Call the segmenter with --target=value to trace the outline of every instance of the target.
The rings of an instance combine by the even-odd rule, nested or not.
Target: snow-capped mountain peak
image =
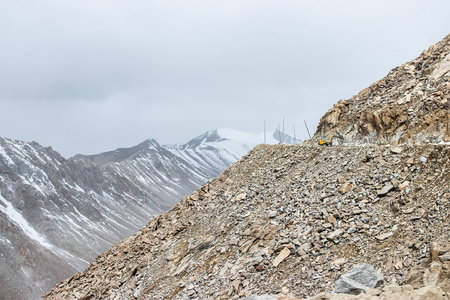
[[[211,143],[223,141],[224,139],[225,138],[221,137],[217,129],[215,130],[209,131],[199,136],[180,146],[184,149],[192,149],[200,146],[205,143]]]

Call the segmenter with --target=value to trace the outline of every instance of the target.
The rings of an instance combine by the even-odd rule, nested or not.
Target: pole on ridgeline
[[[312,139],[306,122],[304,119],[305,126],[307,130],[310,140]]]
[[[264,144],[266,144],[266,120],[264,120]]]
[[[283,129],[282,134],[283,132],[283,141],[284,143],[285,135],[285,119],[283,116]]]
[[[296,142],[296,138],[295,125],[293,125],[294,137],[294,145]]]
[[[280,124],[278,124],[278,128],[279,138],[279,143],[282,143],[281,138]]]

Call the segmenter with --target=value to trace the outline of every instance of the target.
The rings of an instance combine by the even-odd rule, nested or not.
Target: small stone
[[[334,226],[330,223],[324,223],[323,226],[325,229],[329,229],[330,228]]]
[[[264,264],[259,264],[261,265],[258,265],[255,269],[260,272],[264,270],[265,268]]]
[[[310,243],[305,243],[301,245],[299,249],[300,250],[308,251],[308,250],[312,248],[312,244]]]
[[[275,218],[277,216],[277,212],[275,211],[270,211],[269,214],[269,218]]]
[[[380,196],[384,196],[388,194],[394,187],[393,187],[392,183],[387,183],[382,189],[378,190],[377,191],[377,195]]]
[[[444,262],[446,261],[450,261],[450,251],[440,256],[439,257],[440,260]]]
[[[329,240],[333,240],[337,237],[343,233],[342,229],[337,229],[327,236],[328,241]]]
[[[392,183],[394,189],[398,188],[399,184],[399,183],[398,179],[394,178],[391,180],[391,184]]]
[[[388,233],[381,234],[377,236],[376,235],[376,239],[378,239],[380,241],[384,240],[392,236],[393,234],[393,232],[386,232]]]
[[[327,219],[329,223],[333,224],[338,221],[336,219],[333,215],[329,215]]]
[[[286,258],[291,254],[291,252],[288,248],[284,248],[275,259],[273,262],[273,266],[276,267]]]
[[[237,201],[241,200],[246,199],[244,198],[248,195],[246,193],[243,193],[239,194],[237,197],[236,195],[236,200],[239,200]]]
[[[353,212],[354,215],[357,215],[362,213],[362,210],[361,209],[356,207],[357,208],[354,208],[352,212]]]
[[[347,182],[343,184],[338,188],[338,192],[342,194],[344,194],[348,192],[351,188],[352,186],[350,182]]]
[[[398,189],[402,191],[405,190],[408,186],[409,188],[410,182],[408,181],[404,181],[403,183],[399,184],[398,188],[400,188]]]
[[[422,156],[419,158],[420,163],[421,162],[424,163],[428,162],[427,161],[426,157]]]
[[[393,147],[390,149],[392,153],[397,154],[399,154],[403,152],[403,148],[399,147]]]
[[[342,176],[338,176],[338,183],[343,184],[345,182],[345,178]]]
[[[344,258],[340,258],[336,260],[331,263],[332,265],[339,266],[343,265],[346,261],[346,259]]]
[[[410,214],[414,212],[415,208],[416,207],[412,207],[403,211],[404,214]]]
[[[347,231],[348,234],[351,234],[356,232],[357,231],[356,227],[350,227]]]
[[[325,208],[322,208],[321,211],[324,216],[327,217],[329,216],[329,214]]]

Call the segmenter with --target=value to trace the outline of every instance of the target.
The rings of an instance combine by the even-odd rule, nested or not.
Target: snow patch
[[[35,241],[45,248],[51,251],[69,263],[73,267],[78,270],[86,266],[90,262],[75,257],[71,254],[50,243],[46,238],[36,231],[22,215],[19,211],[14,208],[13,205],[2,196],[0,190],[0,200],[6,205],[4,206],[0,205],[0,211],[6,214],[10,221],[14,223],[21,228],[24,233],[31,239]]]

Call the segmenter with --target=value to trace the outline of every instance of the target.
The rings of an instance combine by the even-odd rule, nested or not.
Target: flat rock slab
[[[376,239],[380,241],[384,240],[392,236],[393,234],[393,232],[389,232],[381,234],[377,236],[376,235]]]
[[[286,258],[291,254],[291,252],[287,247],[283,249],[275,259],[273,262],[273,266],[276,267]]]
[[[379,190],[377,190],[377,195],[380,196],[384,196],[386,195],[394,188],[392,184],[390,183],[388,183]]]

